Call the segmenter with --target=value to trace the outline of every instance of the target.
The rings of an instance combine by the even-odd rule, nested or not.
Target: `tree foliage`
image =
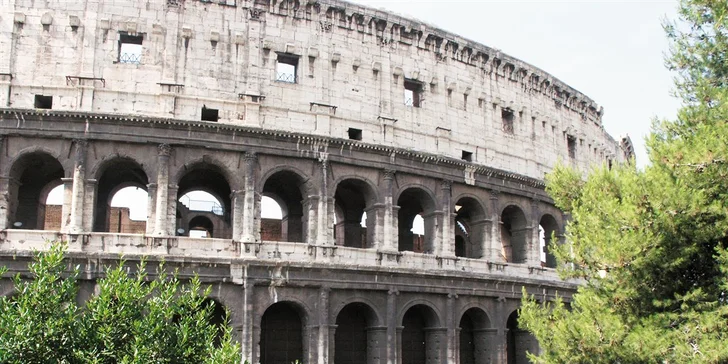
[[[97,364],[130,363],[241,363],[240,346],[232,340],[230,325],[215,325],[211,323],[213,309],[211,300],[207,299],[210,289],[202,290],[200,281],[195,277],[183,285],[175,275],[168,275],[162,270],[154,280],[147,277],[145,264],[140,264],[135,275],[128,275],[123,261],[115,267],[106,269],[105,277],[97,281],[97,293],[81,306],[77,302],[79,268],[69,271],[64,259],[64,247],[57,243],[47,252],[38,252],[29,266],[30,279],[14,276],[15,294],[0,298],[0,363],[92,363]]]
[[[641,171],[628,166],[593,169],[585,180],[575,171],[559,165],[547,178],[548,190],[558,205],[573,217],[567,228],[568,245],[561,246],[556,255],[561,264],[560,273],[564,278],[578,278],[584,282],[568,306],[561,301],[539,304],[531,297],[524,297],[519,324],[537,337],[543,352],[532,360],[542,363],[707,363],[728,362],[728,173],[728,5],[725,1],[683,0],[679,5],[680,22],[666,24],[665,29],[673,44],[667,66],[676,72],[676,90],[684,103],[675,120],[655,122],[647,143],[651,164]]]

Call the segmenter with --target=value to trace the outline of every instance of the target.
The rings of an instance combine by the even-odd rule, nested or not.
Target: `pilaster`
[[[158,236],[167,236],[174,235],[171,230],[170,225],[170,219],[163,212],[169,210],[170,198],[170,193],[169,188],[164,188],[169,185],[169,160],[171,152],[171,146],[168,144],[158,144],[157,173],[157,184],[155,214],[153,235]]]
[[[68,232],[72,234],[77,234],[83,232],[83,221],[85,184],[86,161],[88,144],[87,140],[77,139],[73,141],[74,147],[74,165],[70,215],[70,221],[68,225]]]

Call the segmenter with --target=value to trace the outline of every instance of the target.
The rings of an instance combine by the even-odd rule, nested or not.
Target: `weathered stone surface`
[[[426,363],[506,363],[509,351],[519,359],[525,349],[533,350],[534,342],[513,324],[523,287],[543,300],[570,296],[577,282],[561,282],[552,268],[554,260],[541,254],[553,231],[560,238],[566,219],[545,193],[542,178],[559,159],[585,170],[593,163],[622,163],[634,153],[628,139],[618,143],[604,131],[597,103],[543,71],[498,51],[400,16],[339,1],[255,0],[49,1],[41,3],[13,0],[0,3],[0,260],[14,272],[26,273],[31,250],[45,248],[46,240],[67,239],[72,258],[91,283],[122,252],[131,263],[144,254],[154,261],[163,259],[186,274],[196,272],[213,287],[213,297],[231,310],[235,333],[243,347],[242,357],[252,362],[275,363],[279,350],[266,335],[276,332],[275,321],[293,315],[300,323],[288,325],[295,344],[290,355],[307,363],[411,363],[420,352]],[[147,234],[120,234],[121,217],[108,207],[114,192],[131,185],[148,191],[147,223],[134,228]],[[219,211],[194,212],[179,204],[179,197],[192,190],[208,191],[220,201]],[[282,206],[283,219],[279,222],[261,219],[261,197],[269,196]],[[45,199],[50,189],[64,185],[63,206],[45,211]],[[195,226],[207,228],[211,239],[196,239],[177,235]],[[411,233],[412,220],[419,215],[424,222],[424,236]],[[2,281],[0,294],[7,294],[7,281]],[[90,282],[81,296],[94,292]],[[548,238],[541,243],[540,226]]]

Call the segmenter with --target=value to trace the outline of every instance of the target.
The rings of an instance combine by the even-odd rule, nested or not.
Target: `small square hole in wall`
[[[348,130],[348,138],[352,140],[362,140],[362,129],[350,128]]]
[[[53,97],[51,96],[35,95],[34,103],[34,107],[40,109],[52,109],[52,105]]]
[[[206,121],[217,122],[219,118],[219,110],[217,109],[208,108],[204,106],[203,107],[201,113],[201,119],[202,121]]]
[[[462,153],[462,160],[464,160],[468,162],[472,162],[472,157],[473,153],[468,151],[463,150]]]
[[[280,82],[291,83],[297,83],[298,77],[298,70],[299,56],[291,54],[278,53],[277,57],[276,72],[276,81]]]
[[[123,32],[119,34],[119,46],[118,61],[119,63],[134,64],[138,65],[141,64],[143,35],[133,35]]]

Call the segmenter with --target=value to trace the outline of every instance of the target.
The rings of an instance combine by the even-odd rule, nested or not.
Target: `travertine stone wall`
[[[41,6],[32,1],[6,0],[0,7],[0,105],[16,108],[33,108],[35,95],[53,96],[53,109],[149,116],[200,121],[202,107],[220,110],[218,122],[348,139],[348,128],[361,129],[361,142],[406,148],[461,159],[464,151],[472,154],[472,162],[540,179],[558,159],[586,169],[591,163],[622,162],[632,153],[628,140],[619,144],[604,131],[601,121],[602,109],[592,100],[539,69],[499,51],[421,23],[381,11],[335,0],[309,1],[244,0],[203,2],[198,0],[133,2],[124,0],[82,1],[49,0]],[[140,63],[119,63],[120,39],[125,34],[143,38]],[[298,57],[297,83],[276,81],[277,56],[282,53]],[[421,107],[406,106],[404,98],[405,78],[421,85]],[[513,128],[503,126],[503,109],[513,113]],[[568,139],[573,139],[575,153],[570,157]]]

